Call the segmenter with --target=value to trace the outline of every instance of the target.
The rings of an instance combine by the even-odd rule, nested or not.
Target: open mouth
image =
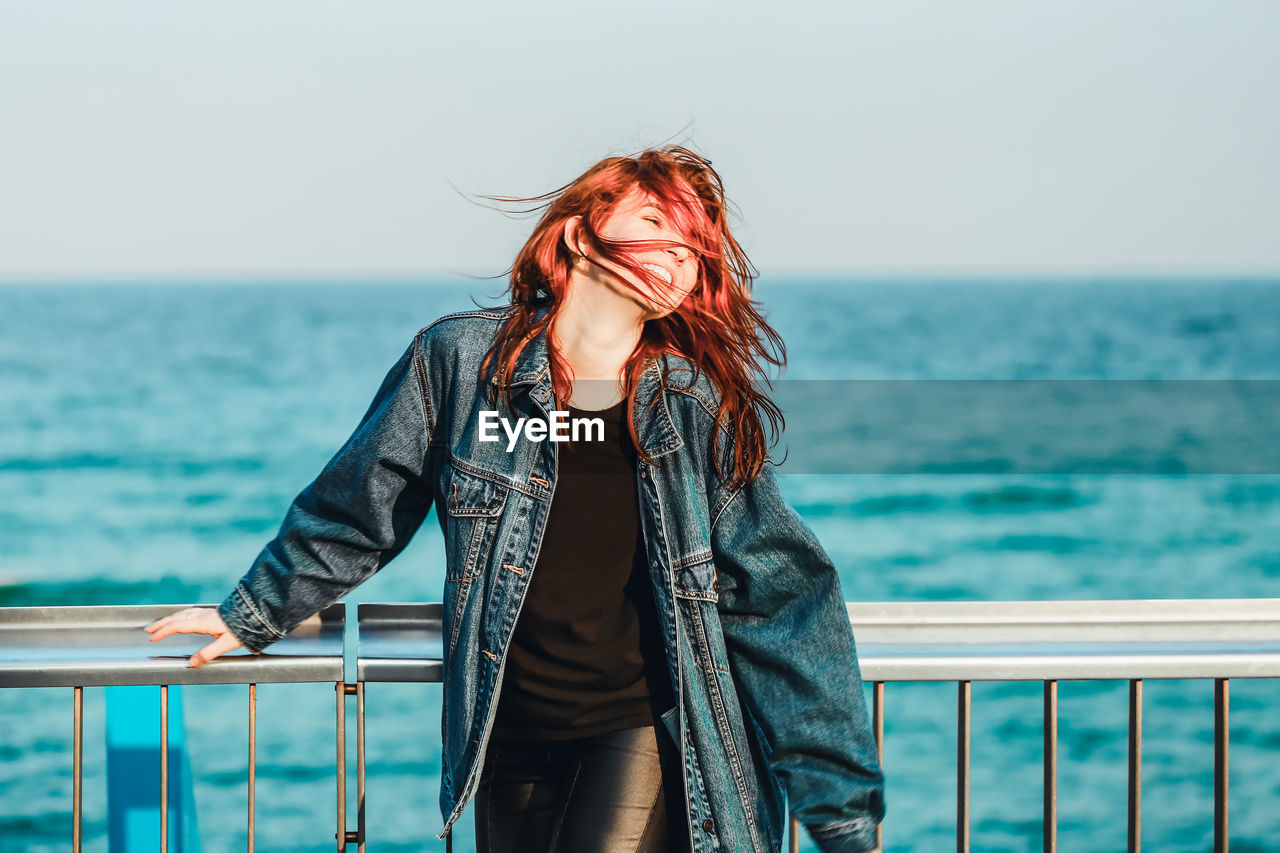
[[[667,285],[672,284],[673,278],[671,272],[665,268],[655,264],[646,263],[641,266],[647,270],[662,278]]]

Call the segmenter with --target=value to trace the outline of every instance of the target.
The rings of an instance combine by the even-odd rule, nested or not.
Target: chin
[[[651,315],[646,319],[659,319],[670,315],[676,312],[679,306],[669,308],[663,308],[653,307],[651,310]]]
[[[672,300],[662,300],[650,293],[636,294],[636,301],[646,312],[646,319],[654,319],[666,316],[677,311],[687,295],[687,291],[671,304]]]

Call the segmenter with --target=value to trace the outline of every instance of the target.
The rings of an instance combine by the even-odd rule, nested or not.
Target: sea
[[[290,502],[341,445],[417,329],[447,313],[503,303],[501,281],[462,279],[426,281],[121,281],[0,285],[0,606],[217,603],[276,532]],[[789,473],[785,461],[777,470],[784,491],[838,567],[847,601],[946,601],[1276,597],[1280,588],[1280,469],[1252,473],[1051,470],[993,466]],[[753,295],[787,346],[786,380],[1280,380],[1280,280],[1229,278],[775,278],[763,275]],[[320,851],[334,849],[334,686],[329,684],[258,687],[257,851]],[[439,685],[376,685],[367,687],[367,821],[371,851],[441,850]],[[926,853],[956,849],[956,688],[955,684],[888,684],[885,690],[886,852]],[[1213,681],[1161,680],[1145,685],[1142,836],[1146,851],[1205,851],[1213,844]],[[1034,681],[973,683],[971,845],[973,851],[1041,850],[1042,686]],[[71,839],[71,689],[0,690],[0,851],[66,851]],[[1059,851],[1124,851],[1126,842],[1127,683],[1068,680],[1059,684]],[[185,688],[185,731],[203,850],[246,849],[247,687],[234,685]],[[1280,850],[1280,685],[1271,680],[1231,680],[1230,848],[1238,853]],[[444,577],[441,531],[431,516],[404,553],[347,597],[347,601],[439,601]],[[85,690],[84,850],[106,851],[108,824],[103,691]],[[473,850],[471,808],[456,826],[454,850]]]

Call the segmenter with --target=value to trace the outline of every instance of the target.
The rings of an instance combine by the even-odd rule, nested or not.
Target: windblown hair
[[[736,487],[756,479],[767,459],[769,450],[761,417],[768,419],[775,439],[784,423],[781,411],[757,385],[765,362],[781,367],[786,361],[785,344],[764,319],[750,293],[757,273],[729,228],[722,181],[708,160],[683,147],[674,145],[643,151],[631,157],[610,157],[600,161],[571,183],[535,197],[485,196],[493,201],[534,205],[524,212],[545,211],[508,272],[514,313],[503,325],[480,370],[486,393],[495,370],[505,403],[511,408],[510,378],[520,353],[531,338],[550,328],[566,296],[571,271],[579,256],[564,243],[565,224],[579,215],[578,242],[661,292],[666,282],[641,266],[631,252],[682,244],[698,264],[698,281],[679,306],[666,316],[647,321],[624,370],[624,398],[631,401],[647,357],[669,352],[688,358],[697,372],[705,372],[721,395],[711,451],[721,478]],[[598,233],[620,199],[636,188],[650,195],[685,241],[681,244],[658,240],[612,241]],[[552,345],[549,333],[547,349],[557,407],[569,399],[572,386],[571,369]],[[720,424],[726,425],[733,438],[732,473],[721,470]],[[653,465],[636,436],[634,413],[628,413],[629,432],[640,456]],[[538,321],[533,315],[549,302],[550,310]],[[639,292],[634,285],[618,277],[621,284]],[[665,385],[671,369],[669,365],[662,378]]]

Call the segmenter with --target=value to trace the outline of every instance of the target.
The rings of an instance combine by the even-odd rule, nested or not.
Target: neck
[[[566,297],[551,330],[551,338],[560,356],[568,362],[576,379],[618,380],[627,361],[639,340],[643,329],[644,313],[640,306],[610,289],[575,271],[570,278]]]
[[[644,310],[635,300],[622,295],[599,280],[575,270],[571,275],[565,299],[550,330],[549,341],[572,370],[574,387],[568,404],[584,409],[604,409],[621,399],[623,371],[641,336],[645,317]]]

